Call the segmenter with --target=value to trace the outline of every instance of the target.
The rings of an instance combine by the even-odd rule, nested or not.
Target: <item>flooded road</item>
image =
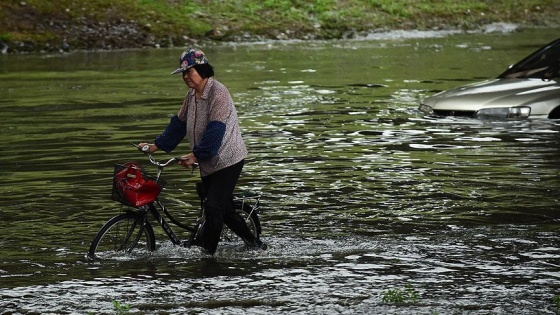
[[[78,53],[62,56],[0,56],[1,167],[0,230],[0,314],[115,314],[122,305],[132,314],[557,314],[560,291],[560,221],[559,202],[560,124],[557,120],[507,122],[426,118],[416,110],[421,99],[440,90],[498,75],[509,65],[557,37],[557,30],[528,30],[512,33],[465,34],[405,33],[348,41],[201,45],[216,69],[216,77],[230,89],[237,107],[250,155],[238,187],[263,193],[263,236],[270,248],[263,252],[245,252],[239,244],[221,243],[215,258],[204,257],[197,249],[176,248],[157,230],[157,251],[98,262],[88,262],[84,257],[90,242],[103,223],[118,212],[118,205],[109,199],[114,162],[145,159],[128,143],[153,140],[180,106],[185,89],[179,77],[169,75],[182,49]],[[195,218],[197,201],[193,186],[198,177],[178,168],[166,172],[165,201],[184,222]]]

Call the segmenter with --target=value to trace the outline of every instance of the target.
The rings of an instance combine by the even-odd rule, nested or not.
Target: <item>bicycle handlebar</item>
[[[150,163],[151,163],[156,166],[162,168],[167,166],[174,162],[189,160],[184,158],[176,157],[170,158],[169,160],[165,162],[163,161],[161,162],[156,160],[151,154],[152,153],[146,153],[148,156]]]
[[[162,161],[162,162],[156,160],[149,151],[149,146],[147,145],[141,147],[133,143],[130,143],[140,151],[147,155],[150,162],[152,164],[158,167],[159,168],[163,168],[175,162],[183,161],[187,161],[188,159],[187,158],[177,157],[173,157],[166,161],[166,162]],[[193,171],[198,165],[198,163],[194,163],[193,166]]]

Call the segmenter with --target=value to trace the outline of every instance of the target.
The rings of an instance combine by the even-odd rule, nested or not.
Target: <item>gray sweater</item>
[[[234,165],[247,157],[247,150],[241,134],[236,110],[231,95],[225,86],[212,77],[207,82],[199,100],[195,100],[195,91],[190,89],[177,116],[180,121],[185,122],[186,134],[191,148],[199,163],[201,176],[207,176],[221,169]]]
[[[237,114],[230,94],[225,86],[213,78],[209,79],[199,100],[195,100],[195,91],[190,88],[178,114],[172,117],[170,122],[166,128],[155,140],[157,147],[169,153],[175,149],[186,135],[189,140],[191,149],[199,163],[201,176],[206,176],[224,168],[234,165],[247,157],[247,150],[241,135]]]

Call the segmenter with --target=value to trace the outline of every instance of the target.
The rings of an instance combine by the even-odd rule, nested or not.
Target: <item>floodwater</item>
[[[274,42],[243,44],[200,44],[216,68],[216,78],[228,86],[236,103],[250,154],[238,188],[263,193],[263,238],[270,245],[267,251],[247,252],[238,244],[222,244],[214,258],[206,257],[197,250],[175,247],[159,231],[156,251],[89,263],[83,256],[100,225],[118,212],[118,205],[109,199],[114,162],[145,160],[129,143],[153,140],[178,109],[186,90],[179,76],[169,76],[182,49],[81,52],[64,55],[0,56],[0,169],[2,193],[0,199],[0,314],[487,314],[557,314],[560,306],[560,220],[559,203],[560,123],[553,120],[505,122],[464,119],[436,119],[423,116],[416,110],[421,99],[438,91],[500,74],[506,67],[558,36],[556,29],[507,30],[492,32],[454,33],[393,32],[355,40],[316,42]],[[177,167],[166,172],[165,202],[182,221],[192,221],[197,203],[193,187],[197,176]],[[178,152],[187,151],[185,143]]]

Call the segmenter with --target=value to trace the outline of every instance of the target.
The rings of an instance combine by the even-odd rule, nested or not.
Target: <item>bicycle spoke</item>
[[[150,251],[155,249],[155,237],[152,228],[147,222],[143,223],[143,217],[137,214],[127,213],[117,216],[108,221],[101,229],[95,238],[91,245],[88,253],[88,257],[93,258],[100,255],[105,256],[112,253],[131,253],[141,246]]]

